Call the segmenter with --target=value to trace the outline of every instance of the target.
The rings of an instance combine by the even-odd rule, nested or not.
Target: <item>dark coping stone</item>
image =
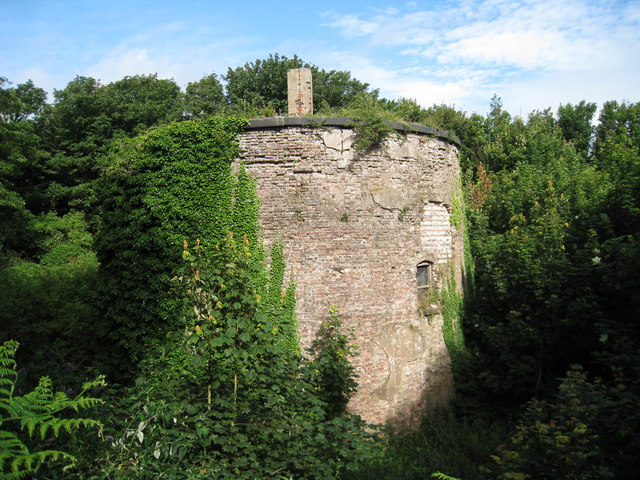
[[[245,127],[245,130],[298,126],[321,127],[325,126],[330,127],[336,127],[353,128],[359,121],[344,117],[296,117],[274,116],[270,117],[253,118],[249,120],[249,125]],[[449,132],[422,125],[409,123],[404,123],[392,121],[385,122],[398,132],[408,132],[425,134],[435,136],[460,146],[460,142],[458,138],[449,134]]]

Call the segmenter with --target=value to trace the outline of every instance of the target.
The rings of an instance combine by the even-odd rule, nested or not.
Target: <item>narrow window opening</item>
[[[423,261],[416,266],[417,294],[418,304],[418,308],[421,313],[427,315],[433,310],[432,301],[432,292],[430,288],[433,282],[432,277],[433,263],[428,261]]]
[[[425,261],[418,264],[416,268],[417,287],[420,291],[420,289],[425,289],[431,286],[432,280],[432,263],[428,261]]]

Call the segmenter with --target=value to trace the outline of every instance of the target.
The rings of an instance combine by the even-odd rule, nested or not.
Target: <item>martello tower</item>
[[[354,329],[360,354],[354,362],[359,376],[359,389],[349,408],[371,422],[379,422],[409,419],[429,405],[446,402],[453,390],[449,356],[442,333],[443,317],[439,298],[442,289],[462,284],[463,235],[461,222],[453,221],[459,190],[458,143],[444,132],[417,125],[393,125],[396,133],[390,136],[379,146],[360,153],[355,152],[353,121],[342,118],[309,119],[304,104],[310,102],[311,78],[290,73],[290,82],[306,90],[288,95],[295,100],[294,113],[302,116],[254,119],[240,136],[240,161],[257,181],[257,193],[261,200],[260,218],[266,244],[280,238],[284,241],[286,261],[297,285],[297,314],[303,348],[309,345],[332,306],[342,314],[345,325]]]

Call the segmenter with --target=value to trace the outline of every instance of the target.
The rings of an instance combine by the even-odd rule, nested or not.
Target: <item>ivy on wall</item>
[[[102,206],[101,225],[96,240],[98,258],[101,264],[99,297],[97,301],[104,318],[102,331],[98,333],[110,347],[105,353],[113,359],[114,351],[123,361],[115,376],[126,378],[151,345],[164,338],[169,331],[180,328],[180,302],[171,292],[170,280],[181,260],[180,254],[184,240],[199,239],[205,247],[215,246],[231,232],[238,239],[246,238],[254,256],[265,258],[259,238],[258,220],[259,202],[255,193],[255,183],[242,167],[235,174],[231,163],[239,154],[237,135],[247,123],[243,119],[212,117],[202,121],[185,121],[164,126],[122,143],[111,155],[110,167],[101,177]],[[255,280],[255,289],[268,291],[270,281],[281,281],[276,288],[281,289],[283,277],[264,274]],[[284,309],[293,309],[290,303],[272,309],[274,315]]]

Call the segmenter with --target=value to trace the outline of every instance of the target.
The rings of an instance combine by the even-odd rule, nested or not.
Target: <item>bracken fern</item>
[[[101,403],[101,399],[85,396],[90,389],[104,385],[104,379],[100,377],[84,384],[80,393],[74,398],[69,398],[66,393],[60,392],[54,393],[50,377],[42,377],[34,390],[22,396],[14,395],[18,375],[14,358],[19,344],[11,339],[0,346],[0,479],[18,479],[25,478],[46,463],[61,460],[73,464],[76,458],[64,451],[48,449],[31,452],[21,437],[33,438],[37,436],[42,441],[49,436],[58,437],[61,430],[71,433],[81,427],[101,427],[100,422],[86,418],[58,418],[63,411],[85,409]]]

